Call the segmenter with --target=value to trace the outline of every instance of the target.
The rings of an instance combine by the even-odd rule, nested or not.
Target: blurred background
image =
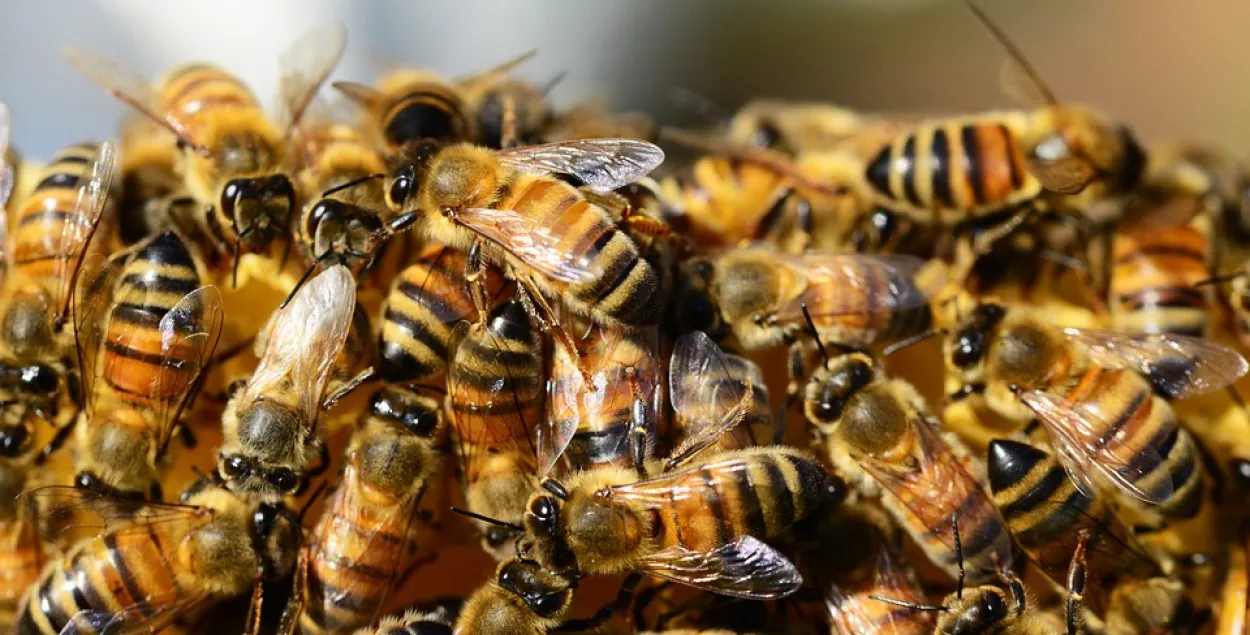
[[[554,93],[558,104],[599,97],[620,110],[643,109],[669,123],[690,123],[690,116],[675,109],[668,95],[674,87],[689,89],[731,109],[754,96],[834,101],[857,108],[935,114],[1014,106],[998,86],[1003,51],[956,0],[843,0],[820,2],[759,3],[748,0],[629,1],[513,0],[381,0],[365,3],[346,0],[215,1],[194,3],[136,0],[78,2],[60,1],[9,5],[0,46],[0,98],[12,109],[17,146],[32,157],[45,157],[64,144],[112,134],[123,107],[70,70],[60,52],[69,43],[113,58],[140,74],[153,78],[179,63],[196,59],[213,61],[245,78],[265,100],[274,92],[277,55],[302,32],[337,18],[349,26],[349,51],[334,77],[369,82],[396,59],[456,76],[484,68],[535,47],[540,53],[519,72],[537,81],[568,72]],[[1145,140],[1190,139],[1215,143],[1244,154],[1250,147],[1250,3],[1233,0],[1196,4],[1164,0],[1116,1],[1050,0],[1046,2],[982,0],[982,5],[1019,44],[1062,99],[1092,103],[1131,124]]]

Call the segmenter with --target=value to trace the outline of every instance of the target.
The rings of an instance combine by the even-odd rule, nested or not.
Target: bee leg
[[[553,340],[563,347],[579,370],[586,385],[591,385],[593,380],[591,373],[585,368],[580,354],[571,336],[558,322],[555,316],[555,312],[532,280],[526,277],[518,276],[516,280],[518,284],[518,293],[523,305],[535,320],[539,323],[541,330],[550,333]]]
[[[485,264],[482,253],[482,244],[480,240],[475,240],[471,245],[466,256],[464,277],[468,285],[472,301],[479,316],[479,323],[485,324],[489,311],[488,290],[486,286]]]
[[[58,429],[51,440],[44,447],[34,459],[35,465],[42,465],[64,444],[73,430],[77,421],[77,416],[64,426]]]
[[[148,497],[148,501],[159,502],[163,502],[163,489],[159,481],[155,481],[150,485]]]
[[[584,632],[596,629],[605,623],[616,613],[628,611],[632,602],[634,593],[641,581],[642,575],[638,573],[631,573],[623,582],[615,600],[602,608],[591,617],[567,622],[558,628],[556,632]]]
[[[1069,567],[1067,582],[1067,589],[1068,595],[1066,608],[1067,612],[1067,626],[1069,635],[1078,635],[1081,618],[1081,604],[1087,581],[1086,552],[1089,536],[1089,529],[1081,529],[1078,534],[1077,543]]]
[[[286,606],[282,615],[276,632],[285,635],[293,635],[297,632],[300,616],[303,612],[306,601],[305,591],[306,587],[307,567],[309,560],[308,547],[301,548],[293,578],[291,597]]]
[[[519,138],[515,100],[510,96],[505,95],[501,99],[501,108],[500,147],[505,149],[514,147],[519,145]]]
[[[374,367],[370,366],[353,377],[339,387],[329,396],[322,402],[322,410],[328,410],[334,406],[339,401],[362,385],[375,378],[376,371]]]
[[[254,584],[254,588],[245,623],[246,627],[243,635],[259,635],[261,628],[261,623],[263,603],[263,585],[261,579],[258,577]]]

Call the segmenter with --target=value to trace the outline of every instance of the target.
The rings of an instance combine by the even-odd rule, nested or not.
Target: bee
[[[946,597],[942,605],[926,605],[875,595],[871,598],[885,603],[917,611],[932,611],[938,613],[936,628],[932,631],[935,635],[946,634],[959,634],[1044,635],[1063,632],[1063,623],[1051,614],[1030,605],[1029,596],[1024,585],[1018,577],[1008,569],[1001,569],[1000,576],[1007,589],[989,584],[965,590],[963,576],[959,578],[956,591]],[[1067,635],[1077,635],[1080,631],[1080,614],[1082,594],[1085,590],[1084,551],[1089,534],[1080,534],[1070,568],[1072,573],[1068,578]],[[955,540],[957,554],[960,553],[957,517],[953,516],[950,522]]]
[[[642,112],[612,113],[601,103],[589,102],[574,106],[551,119],[543,128],[539,135],[543,142],[557,142],[582,139],[603,138],[627,138],[654,141],[659,137],[659,127],[652,118]]]
[[[426,139],[444,142],[470,141],[477,138],[477,121],[456,85],[432,72],[412,69],[398,69],[383,75],[374,87],[347,81],[335,81],[332,86],[362,109],[359,128],[373,147],[383,149],[388,154],[395,154],[411,142]]]
[[[85,407],[77,426],[76,485],[118,497],[161,499],[158,467],[183,411],[196,389],[218,343],[224,318],[221,294],[215,286],[200,286],[202,273],[191,253],[176,233],[166,230],[111,259],[96,278],[81,275],[74,301],[74,325]]]
[[[179,167],[188,195],[202,206],[204,212],[197,220],[204,232],[214,238],[219,249],[232,252],[235,263],[232,279],[236,287],[239,253],[263,253],[273,244],[286,241],[287,229],[297,212],[297,192],[290,173],[293,168],[286,145],[313,97],[338,62],[345,44],[345,31],[340,23],[302,35],[281,57],[279,103],[284,109],[275,120],[268,117],[250,89],[230,73],[207,63],[182,64],[154,86],[110,60],[73,48],[66,50],[69,61],[81,74],[148,118],[172,132],[181,151]]]
[[[510,555],[516,527],[523,513],[526,499],[536,486],[537,458],[535,431],[543,417],[546,382],[543,370],[543,341],[518,301],[507,301],[494,308],[485,321],[458,326],[447,378],[448,396],[452,433],[468,510],[474,515],[503,521],[493,524],[478,518],[485,550],[501,560]]]
[[[690,461],[720,436],[707,433],[676,448],[657,475],[640,481],[635,470],[608,467],[574,474],[563,483],[548,477],[526,505],[523,525],[526,531],[518,545],[520,555],[558,573],[585,576],[630,572],[635,582],[639,574],[650,574],[715,593],[751,599],[773,599],[793,594],[803,579],[790,561],[765,543],[830,500],[832,494],[826,473],[817,461],[801,451],[781,445],[724,452],[702,461]],[[731,410],[717,427],[723,431],[742,417]]]
[[[888,378],[872,358],[859,352],[828,358],[811,376],[804,389],[804,412],[836,466],[846,474],[863,474],[890,493],[881,500],[898,524],[908,532],[930,559],[954,578],[963,570],[963,549],[957,550],[951,526],[944,522],[957,512],[964,518],[965,527],[973,528],[966,537],[973,582],[984,581],[1012,562],[1012,547],[1007,525],[984,490],[952,448],[939,436],[937,421],[914,386],[902,380]]]
[[[57,433],[39,456],[45,458],[67,438],[79,406],[72,398],[76,379],[72,373],[73,343],[70,330],[62,328],[68,321],[72,292],[85,257],[108,250],[107,240],[92,240],[102,225],[107,229],[113,225],[111,200],[115,162],[113,145],[76,144],[58,152],[40,174],[38,184],[17,210],[17,218],[10,235],[8,222],[0,222],[4,252],[4,283],[0,296],[0,406],[4,407],[0,431],[0,456],[13,458],[27,454],[37,420],[44,420],[57,428]]]
[[[980,301],[947,337],[943,353],[956,389],[953,400],[982,392],[990,408],[1013,421],[1038,420],[1047,431],[1065,469],[1081,493],[1092,498],[1098,489],[1095,474],[1136,501],[1144,502],[1162,518],[1190,518],[1199,511],[1203,498],[1203,472],[1195,442],[1178,421],[1169,402],[1229,384],[1248,370],[1242,356],[1213,342],[1171,334],[1139,334],[1055,327],[1021,310],[1012,310],[994,301]]]
[[[1244,635],[1250,631],[1250,590],[1250,575],[1247,568],[1246,551],[1246,538],[1244,532],[1229,545],[1228,563],[1226,576],[1220,597],[1217,626],[1215,631],[1216,635]]]
[[[270,500],[299,491],[304,484],[313,459],[320,453],[323,460],[327,453],[315,428],[336,358],[340,354],[351,326],[356,299],[355,280],[345,267],[338,264],[324,271],[305,284],[286,307],[278,310],[257,340],[259,364],[247,383],[230,398],[222,417],[223,442],[218,454],[218,472],[230,490]]]
[[[49,518],[65,518],[65,526],[55,525],[57,531],[86,530],[83,539],[48,567],[23,597],[17,632],[23,635],[52,635],[63,633],[157,631],[216,600],[240,595],[255,585],[291,574],[301,529],[294,514],[279,505],[246,501],[221,488],[200,484],[188,491],[183,504],[136,503],[116,500],[77,488],[51,487],[31,492],[54,512]]]
[[[438,475],[442,460],[435,445],[441,429],[440,403],[435,398],[390,384],[376,391],[348,446],[344,471],[336,490],[302,551],[296,574],[295,590],[284,620],[301,633],[342,633],[374,622],[389,593],[410,570],[418,545],[418,507],[427,487]]]
[[[458,89],[477,118],[477,143],[490,148],[506,148],[521,144],[534,143],[553,117],[553,108],[548,96],[549,92],[562,77],[557,77],[543,86],[508,76],[510,71],[537,53],[532,50],[484,72],[457,81]]]
[[[408,609],[401,615],[384,617],[376,627],[362,628],[353,635],[451,635],[455,617],[441,608],[433,610],[424,610],[417,608]]]
[[[669,365],[669,392],[674,412],[673,431],[678,440],[672,445],[680,445],[680,441],[708,434],[719,421],[723,413],[733,412],[742,420],[720,435],[705,451],[716,452],[773,444],[778,433],[769,408],[769,393],[760,368],[745,358],[727,353],[704,333],[697,331],[680,336],[675,343]]]
[[[1022,71],[1028,83],[1020,87],[1046,105],[1036,110],[999,112],[919,122],[884,145],[878,154],[866,162],[863,179],[872,196],[887,207],[927,223],[949,226],[1019,208],[1037,201],[1063,209],[1081,209],[1086,202],[1105,195],[1127,192],[1141,178],[1146,162],[1146,154],[1127,128],[1111,124],[1101,115],[1084,106],[1060,103],[1012,41],[975,5],[968,1],[968,8],[1009,53],[1014,63],[1012,70]],[[1068,199],[1084,191],[1082,199]]]
[[[1092,498],[1079,493],[1057,460],[1041,450],[1021,442],[999,439],[991,442],[988,453],[987,474],[995,505],[1001,510],[1018,545],[1051,580],[1062,583],[1069,568],[1069,560],[1082,529],[1090,535],[1087,550],[1087,566],[1101,582],[1084,595],[1083,602],[1098,616],[1106,615],[1110,595],[1118,580],[1128,578],[1146,579],[1165,575],[1162,568],[1149,556],[1103,497]]]
[[[751,100],[733,114],[727,123],[726,138],[730,143],[738,146],[771,149],[793,155],[830,150],[856,133],[865,122],[865,117],[854,110],[830,104],[810,102],[787,102],[764,99]]]
[[[548,570],[535,562],[514,557],[500,563],[490,581],[477,589],[466,601],[462,611],[456,622],[454,633],[462,635],[546,635],[568,626],[565,619],[570,611],[577,582],[575,577]],[[577,630],[586,630],[581,623]]]
[[[161,125],[138,113],[131,113],[123,119],[119,136],[120,164],[118,168],[122,194],[118,200],[119,230],[123,244],[132,245],[166,227],[170,220],[169,205],[185,195],[183,180],[179,171],[179,152],[174,135]]]
[[[560,298],[562,306],[606,326],[640,326],[659,320],[659,276],[630,237],[617,229],[617,222],[604,209],[588,201],[581,190],[548,175],[553,172],[572,174],[594,191],[614,190],[645,175],[663,160],[663,152],[650,143],[620,139],[600,139],[506,149],[497,152],[463,143],[436,150],[425,159],[394,171],[388,190],[388,203],[402,214],[392,222],[400,226],[415,222],[427,238],[469,253],[470,263],[500,265],[517,286],[539,324],[555,333],[568,352],[576,353],[571,338],[559,328],[549,298]],[[467,279],[480,281],[480,272],[466,272]]]
[[[382,310],[382,322],[379,334],[379,375],[388,382],[410,382],[436,374],[445,367],[454,328],[461,321],[475,319],[475,302],[465,275],[467,261],[465,253],[437,244],[429,244],[410,264],[395,277]],[[493,298],[501,291],[502,280],[494,268],[487,267],[485,277],[486,295]]]

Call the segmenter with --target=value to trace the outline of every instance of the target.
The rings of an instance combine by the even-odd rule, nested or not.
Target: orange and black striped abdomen
[[[133,617],[147,618],[192,591],[181,587],[171,566],[175,561],[183,531],[174,534],[171,529],[184,530],[185,525],[170,522],[147,525],[138,530],[113,531],[75,546],[56,563],[47,569],[25,598],[17,631],[23,635],[57,635],[79,611],[99,612],[106,618],[132,607],[137,612]],[[171,613],[144,625],[156,629],[179,616]]]
[[[934,222],[948,225],[995,212],[1036,196],[1041,190],[1035,179],[1027,173],[1018,139],[1005,122],[989,120],[972,122],[935,122],[920,125],[883,148],[867,165],[866,179],[876,192],[906,209],[929,212]]]
[[[586,200],[574,187],[551,178],[517,175],[507,192],[496,205],[500,209],[510,209],[536,220],[543,227],[560,228],[559,250],[569,257],[579,260],[600,273],[594,280],[567,285],[568,293],[561,298],[569,305],[619,323],[634,326],[651,324],[658,318],[659,290],[658,276],[650,264],[640,256],[637,246],[625,233],[620,231],[607,212]],[[565,284],[553,282],[557,288],[564,288]]]
[[[263,116],[263,110],[252,92],[241,80],[222,69],[206,64],[196,63],[182,66],[170,73],[161,84],[159,91],[166,111],[172,113],[194,134],[203,130],[206,121],[218,115],[223,109],[240,110],[254,110]]]
[[[1113,327],[1119,330],[1147,333],[1169,333],[1201,337],[1208,333],[1210,323],[1208,290],[1196,285],[1212,276],[1212,258],[1208,220],[1202,216],[1184,224],[1169,227],[1124,223],[1113,233],[1111,270],[1108,282],[1108,297]]]
[[[714,246],[733,246],[745,241],[758,239],[767,233],[768,225],[777,220],[771,213],[781,210],[778,204],[785,183],[783,175],[758,163],[714,155],[703,157],[661,185],[667,195],[676,197],[676,206],[682,212],[671,219],[673,225],[701,245]]]
[[[34,280],[42,282],[44,287],[51,292],[55,284],[50,282],[61,262],[77,257],[78,253],[63,253],[63,244],[60,238],[68,227],[86,222],[87,218],[75,218],[80,189],[90,181],[96,161],[99,157],[99,146],[94,144],[80,144],[61,149],[40,174],[38,183],[18,212],[12,227],[11,241],[15,266],[18,271]]]
[[[1202,500],[1202,473],[1195,444],[1179,423],[1169,404],[1155,393],[1147,380],[1132,370],[1104,368],[1092,365],[1087,367],[1063,393],[1065,400],[1078,404],[1080,409],[1098,413],[1098,421],[1086,421],[1094,424],[1083,430],[1068,429],[1078,447],[1087,449],[1094,461],[1102,460],[1107,465],[1118,466],[1123,476],[1143,491],[1164,499],[1156,508],[1159,513],[1172,518],[1188,518],[1198,513]]]
[[[380,332],[380,370],[382,378],[389,382],[405,382],[423,378],[439,371],[445,366],[449,352],[447,348],[454,326],[462,320],[474,319],[476,312],[464,278],[465,254],[445,248],[425,256],[402,271],[395,279],[383,310],[383,321]]]
[[[988,451],[987,472],[996,507],[1000,510],[1016,542],[1049,578],[1058,583],[1065,583],[1078,532],[1084,530],[1089,532],[1086,561],[1089,570],[1097,573],[1100,584],[1087,586],[1085,603],[1099,615],[1103,614],[1106,601],[1118,577],[1148,578],[1161,574],[1157,566],[1140,552],[1130,531],[1114,514],[1103,498],[1091,499],[1078,491],[1059,462],[1051,455],[1024,443],[1001,439],[992,442]]]
[[[468,119],[467,110],[462,98],[452,87],[434,82],[420,82],[407,86],[385,105],[381,119],[385,140],[389,147],[396,149],[409,142],[425,139],[432,139],[445,142],[466,141],[474,132]]]
[[[314,634],[348,632],[369,624],[378,612],[408,555],[410,521],[413,511],[408,501],[398,500],[380,501],[376,495],[364,500],[357,466],[350,464],[345,469],[342,483],[314,530],[306,570],[304,607],[300,619],[301,634]]]
[[[109,317],[100,366],[101,377],[123,401],[138,404],[149,404],[181,398],[187,385],[196,380],[198,361],[190,358],[197,352],[185,346],[162,350],[162,334],[159,328],[160,321],[183,297],[200,286],[200,280],[192,254],[175,233],[167,231],[155,236],[139,248],[124,268],[113,294],[114,303]],[[175,380],[171,372],[183,375]]]
[[[639,485],[666,497],[652,510],[657,522],[658,549],[678,545],[694,551],[708,552],[745,535],[765,539],[779,535],[795,522],[804,518],[819,506],[827,496],[827,475],[818,462],[802,454],[781,447],[730,453],[705,464],[660,477]]]
[[[507,301],[490,313],[485,330],[474,326],[459,345],[448,373],[448,389],[454,427],[460,442],[482,447],[504,443],[528,443],[530,432],[542,417],[546,386],[542,358],[542,339],[532,327],[525,311],[519,301]]]
[[[857,267],[860,271],[851,278],[864,281],[851,284],[843,277],[811,276],[799,302],[805,303],[823,337],[848,345],[867,345],[880,340],[906,336],[918,333],[930,327],[932,315],[925,293],[911,276],[894,268],[871,265],[861,262],[845,261],[840,267]]]

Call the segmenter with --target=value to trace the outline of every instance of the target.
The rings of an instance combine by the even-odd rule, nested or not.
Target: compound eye
[[[552,594],[541,596],[530,602],[531,607],[538,616],[546,618],[552,617],[562,610],[566,603],[566,598],[567,592],[563,592],[556,594]]]
[[[0,428],[0,456],[11,458],[15,458],[22,452],[26,445],[29,436],[29,432],[25,426],[19,425]]]
[[[403,207],[409,199],[413,191],[414,177],[413,171],[410,166],[399,171],[392,180],[388,192],[388,202],[392,207],[397,209]]]
[[[224,216],[234,222],[235,219],[235,207],[237,199],[244,192],[244,184],[238,180],[231,180],[223,188],[220,204]]]
[[[555,518],[556,510],[556,506],[553,500],[549,497],[544,496],[536,499],[530,504],[530,513],[534,515],[539,521],[545,522],[549,522]]]
[[[250,472],[250,465],[248,460],[242,457],[236,455],[226,458],[222,463],[222,470],[224,475],[229,478],[238,478],[243,476]]]
[[[266,480],[280,491],[285,492],[289,492],[295,490],[299,484],[299,478],[294,471],[288,468],[279,468],[272,471],[266,476]]]
[[[513,537],[513,531],[509,528],[497,526],[491,526],[486,531],[485,539],[488,545],[492,547],[500,547]]]
[[[996,593],[990,593],[983,597],[980,605],[980,609],[986,623],[995,623],[1003,619],[1007,616],[1007,608],[1001,596]]]
[[[437,427],[439,420],[438,414],[427,410],[421,410],[406,419],[405,425],[414,434],[424,437],[430,436]]]
[[[956,342],[952,356],[952,363],[958,367],[967,367],[979,360],[982,354],[983,344],[983,336],[979,331],[969,330],[960,334]]]
[[[44,394],[52,393],[57,389],[58,381],[57,374],[49,367],[43,365],[24,367],[21,372],[21,380],[26,387],[32,392]]]
[[[750,144],[759,148],[775,148],[779,143],[781,139],[781,134],[777,127],[769,122],[761,122],[759,126],[752,135],[750,140]]]

